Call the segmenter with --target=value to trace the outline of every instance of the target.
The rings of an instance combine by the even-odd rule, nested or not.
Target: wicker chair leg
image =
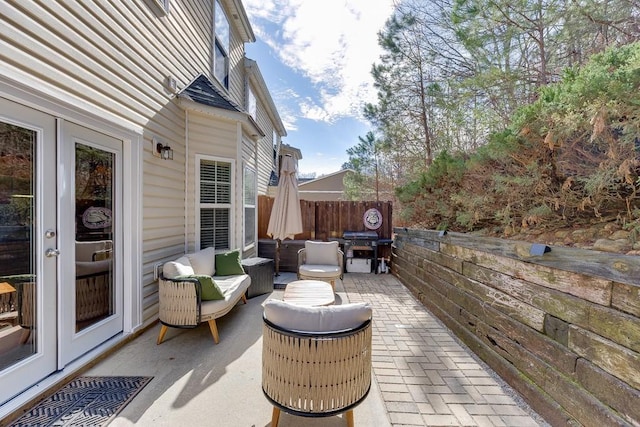
[[[354,415],[353,410],[350,410],[346,412],[345,417],[347,422],[347,426],[350,427],[354,427]]]
[[[157,340],[157,345],[161,344],[163,340],[168,329],[169,328],[165,325],[161,325],[161,327]]]
[[[280,409],[276,407],[273,408],[272,416],[271,427],[277,427],[279,419],[280,413]]]
[[[213,336],[214,341],[216,344],[219,343],[219,336],[217,327],[215,319],[212,319],[208,321],[209,327]]]

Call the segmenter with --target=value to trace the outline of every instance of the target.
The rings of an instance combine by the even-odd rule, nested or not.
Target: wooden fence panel
[[[343,201],[302,201],[300,202],[303,225],[303,233],[296,235],[294,240],[301,240],[312,239],[326,241],[330,238],[341,238],[344,231],[367,231],[364,222],[364,214],[368,209],[375,208],[382,214],[383,221],[381,227],[376,231],[380,239],[391,239],[393,230],[392,217],[392,204],[388,202],[365,201],[367,202]],[[274,199],[267,196],[259,196],[258,203],[258,239],[268,239],[267,230],[269,219],[273,205]]]

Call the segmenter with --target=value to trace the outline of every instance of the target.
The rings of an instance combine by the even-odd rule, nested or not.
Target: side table
[[[299,280],[288,283],[286,287],[283,296],[282,300],[291,304],[307,306],[323,306],[335,304],[335,298],[333,289],[329,283],[323,281],[313,280]]]
[[[247,291],[247,298],[251,298],[260,295],[274,291],[273,290],[274,268],[274,261],[268,258],[254,257],[252,258],[242,259],[242,265],[245,271],[251,278],[251,284]]]

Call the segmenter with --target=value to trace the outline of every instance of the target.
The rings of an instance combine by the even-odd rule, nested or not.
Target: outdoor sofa
[[[219,343],[219,337],[216,319],[226,314],[241,300],[246,304],[246,292],[251,283],[251,277],[245,273],[240,261],[240,254],[238,250],[216,254],[215,249],[211,247],[184,256],[164,264],[159,279],[159,319],[162,326],[156,343],[161,344],[169,327],[180,328],[194,328],[202,322],[207,321],[215,343]]]

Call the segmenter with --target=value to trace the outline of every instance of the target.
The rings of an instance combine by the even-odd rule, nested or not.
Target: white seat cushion
[[[264,305],[264,315],[266,319],[283,329],[302,332],[329,332],[349,330],[358,327],[371,318],[372,309],[369,303],[355,303],[327,306],[303,306],[291,304],[278,300],[268,300]]]
[[[337,241],[326,242],[305,241],[305,253],[306,259],[305,264],[326,265],[339,265],[338,256],[339,245]]]
[[[339,277],[341,274],[341,268],[337,265],[314,265],[304,264],[299,267],[299,274],[306,276],[311,276],[321,278],[328,278]]]
[[[214,280],[223,293],[225,298],[221,300],[202,301],[201,310],[202,317],[212,318],[216,318],[225,314],[233,308],[233,303],[239,299],[247,290],[251,283],[251,277],[246,275],[224,276],[213,276]]]

